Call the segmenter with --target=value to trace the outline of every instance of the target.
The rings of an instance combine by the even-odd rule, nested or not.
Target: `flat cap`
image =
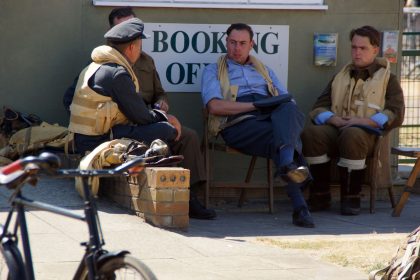
[[[109,30],[103,37],[109,40],[109,41],[114,42],[123,43],[132,41],[138,38],[147,39],[145,38],[150,38],[150,35],[143,33],[144,25],[142,21],[138,18],[132,18],[116,25]]]

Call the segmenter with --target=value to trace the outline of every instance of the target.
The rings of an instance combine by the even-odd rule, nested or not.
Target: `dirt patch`
[[[258,238],[258,242],[286,249],[300,250],[304,253],[318,259],[345,267],[350,267],[355,268],[365,273],[385,267],[393,257],[398,247],[406,238],[407,234],[393,234],[381,235],[373,234],[371,235],[344,237],[333,237],[329,238],[325,237],[316,238],[312,237],[303,239],[293,238],[290,239]]]

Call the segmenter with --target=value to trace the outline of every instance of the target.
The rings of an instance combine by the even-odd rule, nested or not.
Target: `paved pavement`
[[[190,220],[189,231],[170,231],[154,227],[144,222],[138,217],[129,213],[112,202],[103,198],[99,199],[99,211],[107,248],[109,250],[127,249],[135,256],[151,267],[159,279],[322,279],[368,279],[366,275],[354,269],[341,267],[318,260],[293,250],[285,250],[269,246],[255,241],[259,237],[292,238],[314,238],[334,236],[358,236],[368,234],[408,233],[418,225],[420,220],[420,196],[412,195],[400,218],[390,217],[391,210],[387,201],[377,203],[377,214],[370,215],[365,204],[362,215],[355,217],[344,217],[335,212],[315,213],[316,229],[305,229],[296,227],[291,224],[291,213],[289,202],[276,203],[276,213],[272,215],[264,212],[253,211],[252,205],[245,205],[242,211],[222,207],[218,208],[218,218],[212,221]],[[87,229],[84,223],[42,211],[30,210],[27,215],[37,279],[71,279],[74,272],[83,253],[83,249],[78,243],[87,240]],[[82,202],[75,191],[71,180],[49,180],[42,180],[36,188],[26,187],[26,196],[34,199],[56,204],[82,213]],[[4,220],[7,208],[6,202],[8,190],[0,189],[0,220]]]

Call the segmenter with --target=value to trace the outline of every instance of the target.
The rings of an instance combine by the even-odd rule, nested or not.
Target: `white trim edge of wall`
[[[191,4],[185,3],[161,3],[157,4],[153,3],[143,3],[135,1],[115,1],[97,0],[93,0],[93,5],[98,6],[122,6],[145,7],[154,7],[177,8],[209,8],[232,9],[258,9],[297,10],[327,10],[329,5],[299,5],[277,4],[262,4],[258,5],[246,4],[228,4],[230,5],[222,4],[198,3]]]

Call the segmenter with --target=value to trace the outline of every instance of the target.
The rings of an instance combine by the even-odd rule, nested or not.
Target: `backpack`
[[[388,266],[382,269],[370,272],[369,276],[369,280],[374,280],[378,279],[383,280],[409,280],[420,279],[420,256],[419,258],[420,250],[420,226],[409,234],[405,242],[400,245],[396,253]],[[383,277],[378,278],[380,274]]]

